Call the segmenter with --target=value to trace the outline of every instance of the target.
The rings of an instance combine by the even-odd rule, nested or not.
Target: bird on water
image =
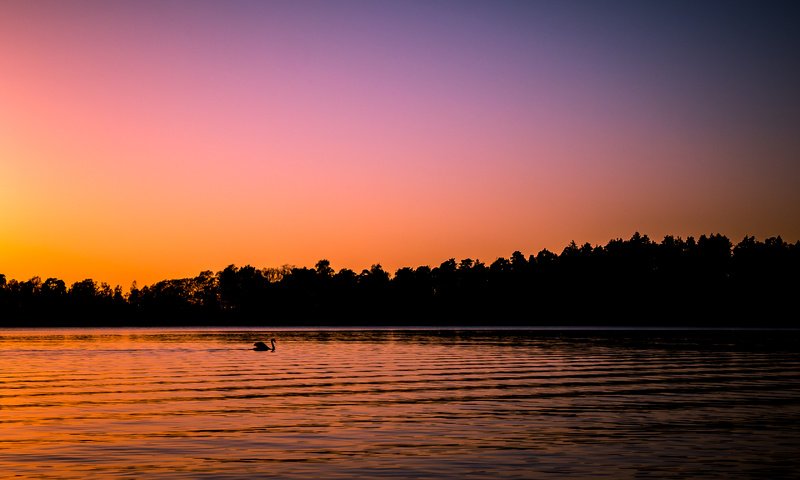
[[[271,348],[268,346],[263,342],[256,342],[255,341],[253,350],[258,351],[270,351],[274,352],[275,350],[275,338],[271,339]]]

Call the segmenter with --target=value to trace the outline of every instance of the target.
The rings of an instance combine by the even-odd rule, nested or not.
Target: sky
[[[128,287],[246,263],[258,267],[311,266],[324,257],[336,269],[360,270],[378,262],[389,272],[404,266],[437,265],[448,259],[477,258],[487,263],[518,250],[529,255],[546,248],[558,253],[570,242],[600,244],[640,232],[653,238],[723,233],[736,243],[746,235],[800,240],[800,6],[797,2],[677,1],[409,1],[0,0],[0,272],[13,279],[59,277],[69,283],[88,278]]]

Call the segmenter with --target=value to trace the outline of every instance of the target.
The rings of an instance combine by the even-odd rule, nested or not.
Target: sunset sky
[[[559,252],[571,240],[599,244],[640,231],[659,241],[666,234],[685,236],[720,232],[737,242],[744,236],[800,238],[800,2],[668,1],[184,1],[0,0],[0,272],[13,279],[60,277],[69,283],[89,277],[125,287],[221,269],[229,264],[277,267],[286,264],[309,266],[326,257],[335,269],[436,265],[449,258],[478,258],[488,263],[517,249],[528,255],[545,248]]]

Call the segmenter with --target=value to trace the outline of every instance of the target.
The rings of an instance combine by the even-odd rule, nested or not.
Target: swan
[[[255,341],[253,350],[258,351],[270,351],[274,352],[275,350],[275,338],[271,339],[271,348],[268,346],[263,342],[256,342]]]

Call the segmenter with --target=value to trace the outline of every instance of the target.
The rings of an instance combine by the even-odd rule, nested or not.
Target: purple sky
[[[380,261],[388,270],[468,257],[489,261],[516,251],[560,250],[569,241],[600,243],[640,231],[654,237],[721,232],[736,242],[746,235],[800,238],[800,13],[794,2],[408,1],[73,1],[0,1],[0,205],[0,265],[9,277],[56,276],[72,280],[88,277],[126,285],[188,275],[234,263],[260,266],[309,265],[328,257],[336,268],[362,269]]]

